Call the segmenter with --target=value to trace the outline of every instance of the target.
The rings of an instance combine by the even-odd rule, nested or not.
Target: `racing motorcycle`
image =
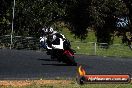
[[[50,54],[47,55],[51,55],[51,59],[54,60],[56,60],[60,62],[66,63],[68,65],[72,65],[76,66],[77,64],[74,58],[74,56],[75,50],[71,49],[71,47],[70,43],[66,38],[63,43],[64,49],[52,49],[50,50]]]

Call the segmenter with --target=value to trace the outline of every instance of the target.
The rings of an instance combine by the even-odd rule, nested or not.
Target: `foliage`
[[[9,30],[8,29],[10,28],[10,24],[11,22],[9,10],[11,6],[11,0],[0,0],[0,34],[4,34],[9,33]]]
[[[23,35],[18,33],[21,33],[26,34],[22,32],[20,32],[20,30],[25,31],[28,35],[32,35],[36,36],[37,33],[39,37],[39,32],[38,30],[47,25],[49,26],[53,24],[56,21],[60,19],[60,17],[64,15],[64,12],[61,6],[56,0],[42,0],[44,1],[40,0],[24,0],[17,2],[17,6],[15,7],[20,9],[16,10],[16,18],[15,22],[16,24],[16,28],[14,29],[19,29],[19,30],[15,32],[19,32],[16,34]]]
[[[82,39],[85,39],[87,35],[89,28],[90,27],[95,29],[98,43],[99,42],[106,42],[110,44],[112,40],[111,37],[113,36],[113,32],[117,30],[116,26],[116,22],[119,17],[128,17],[131,22],[132,18],[131,14],[132,12],[132,7],[131,0],[16,0],[15,12],[14,27],[14,35],[29,36],[39,37],[40,35],[40,30],[45,26],[51,26],[55,25],[56,22],[61,21],[67,24],[71,31],[73,33],[78,37]],[[0,3],[1,8],[0,9],[0,33],[1,35],[10,34],[11,31],[12,15],[13,0],[1,0]],[[120,32],[127,32],[126,28],[119,28],[117,29],[122,31]],[[128,26],[127,29],[131,29],[131,23],[129,28]]]
[[[15,12],[14,27],[14,34],[17,35],[35,36],[36,36],[40,35],[38,30],[42,28],[43,26],[48,25],[48,26],[53,24],[56,21],[61,19],[61,16],[64,16],[64,9],[63,9],[64,7],[62,6],[62,2],[57,0],[16,0]],[[4,1],[9,4],[10,4],[10,8],[5,8],[2,6],[4,9],[6,11],[2,13],[8,13],[9,15],[10,23],[11,25],[12,17],[12,9],[11,9],[13,5],[13,2],[9,1]],[[4,30],[8,29],[6,28],[7,24],[5,24],[5,27],[3,29],[1,28],[2,29],[1,34],[2,34]],[[1,24],[3,22],[4,18],[1,20]],[[11,26],[10,24],[10,28],[11,30]],[[5,19],[8,20],[8,19],[9,18]],[[9,2],[11,3],[8,3]]]
[[[92,2],[90,3],[92,3],[90,8],[91,8],[90,12],[91,12],[90,16],[92,19],[92,21],[91,21],[94,25],[96,31],[97,37],[97,41],[100,42],[105,42],[110,43],[111,41],[111,39],[112,35],[116,29],[116,21],[118,17],[123,16],[127,16],[129,12],[127,8],[126,9],[126,5],[121,1],[117,0],[92,0]]]
[[[66,9],[67,11],[66,22],[68,22],[69,23],[72,30],[71,30],[75,35],[76,36],[82,39],[85,39],[87,35],[87,30],[86,29],[88,28],[89,24],[89,8],[90,2],[87,0],[80,0],[82,1],[78,0],[70,6],[68,6],[70,7]]]

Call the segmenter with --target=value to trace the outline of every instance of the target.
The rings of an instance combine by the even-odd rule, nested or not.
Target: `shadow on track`
[[[60,64],[59,63],[57,64],[53,64],[55,63],[51,64],[43,64],[41,65],[46,65],[57,66],[74,66],[74,65],[62,64],[64,63]]]
[[[75,65],[64,64],[66,63],[61,63],[56,60],[48,59],[39,59],[37,60],[43,61],[47,61],[54,62],[54,61],[58,63],[50,63],[40,64],[45,66],[47,65],[56,66],[73,66]]]
[[[39,59],[37,60],[44,61],[56,61],[58,60],[46,59]]]

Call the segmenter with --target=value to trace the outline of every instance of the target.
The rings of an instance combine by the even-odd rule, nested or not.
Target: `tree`
[[[46,26],[50,26],[57,22],[58,21],[63,21],[69,25],[72,33],[73,33],[78,37],[82,39],[85,39],[87,35],[88,30],[86,29],[89,27],[94,27],[95,31],[96,31],[97,41],[100,42],[105,42],[110,43],[112,34],[113,34],[113,31],[117,29],[115,25],[118,17],[123,17],[128,16],[132,21],[132,15],[131,17],[132,9],[131,0],[16,0],[15,16],[14,25],[14,34],[17,35],[28,36],[32,36],[39,37],[40,34],[39,31],[42,27]],[[12,12],[12,8],[13,2],[10,0],[1,0],[0,17],[1,15],[0,22],[0,29],[1,27],[0,33],[3,34],[8,34],[10,33],[9,29],[11,29]]]
[[[16,10],[15,23],[16,23],[15,25],[15,29],[19,29],[20,30],[16,30],[17,34],[23,35],[21,31],[26,31],[29,36],[31,35],[34,36],[32,35],[36,36],[39,35],[38,30],[47,25],[49,26],[53,24],[53,23],[61,18],[64,14],[64,12],[62,6],[59,4],[57,0],[42,0],[44,1],[40,0],[22,0],[17,2]]]
[[[87,35],[87,29],[89,26],[94,28],[96,32],[97,40],[99,42],[105,42],[110,43],[112,34],[113,34],[114,30],[116,30],[116,23],[117,17],[126,16],[129,14],[129,11],[126,5],[126,4],[121,1],[117,0],[80,0],[76,0],[76,2],[71,4],[71,6],[69,3],[67,10],[66,8],[67,14],[67,15],[66,19],[68,23],[69,23],[72,28],[72,32],[76,34],[75,35],[84,40]]]
[[[131,16],[132,12],[132,1],[130,0],[123,0],[123,1],[126,5],[126,6],[129,11],[128,17],[129,17],[131,23],[132,21],[132,14]],[[130,23],[130,31],[132,34],[132,29],[131,31],[132,25]]]
[[[76,34],[74,35],[82,39],[85,39],[87,35],[87,31],[88,32],[86,29],[88,28],[90,20],[89,22],[89,15],[90,15],[89,11],[89,7],[90,3],[89,0],[75,0],[77,1],[70,2],[68,5],[66,10],[67,14],[66,18],[65,19],[68,24],[70,24],[71,29],[72,33]]]
[[[91,25],[95,25],[94,26],[96,33],[97,38],[97,42],[105,42],[110,43],[111,41],[111,37],[113,33],[116,29],[116,21],[118,17],[127,16],[129,13],[129,11],[127,7],[126,8],[126,4],[121,1],[117,0],[92,0],[91,3],[89,11],[90,10]]]
[[[5,34],[10,32],[9,27],[10,29],[10,20],[11,22],[10,16],[10,12],[9,12],[11,5],[11,0],[0,0],[0,35],[5,35]]]
[[[14,25],[14,34],[17,35],[33,36],[37,36],[39,35],[39,31],[38,30],[42,28],[42,27],[46,25],[50,26],[51,25],[55,22],[59,20],[61,20],[62,16],[64,16],[64,12],[65,13],[63,5],[62,0],[58,1],[60,0],[16,0],[15,14]],[[0,11],[1,15],[2,16],[0,20],[2,25],[0,25],[1,29],[1,33],[6,34],[8,33],[5,30],[9,30],[9,28],[7,28],[6,29],[8,21],[11,24],[12,18],[12,7],[13,1],[9,0],[5,0],[1,1],[1,7]],[[11,25],[8,27],[10,27],[11,30]],[[4,31],[6,32],[4,33],[3,33]]]

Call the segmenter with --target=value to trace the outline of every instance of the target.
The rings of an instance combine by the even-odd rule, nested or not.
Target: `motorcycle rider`
[[[62,59],[63,59],[64,50],[69,50],[73,51],[71,48],[70,42],[66,39],[64,35],[56,31],[54,31],[52,27],[49,27],[46,31],[45,29],[46,35],[46,46],[47,54],[50,55],[51,55],[51,59],[55,60],[56,58],[57,60],[58,61],[60,62],[63,61]],[[75,62],[74,65],[77,65]]]
[[[47,36],[48,30],[45,26],[45,28],[42,28],[42,37],[40,37],[40,43],[41,47],[44,47],[42,48],[47,49],[47,45],[46,40],[47,42]]]
[[[48,48],[51,47],[53,49],[63,49],[63,43],[65,39],[66,39],[64,35],[56,31],[54,31],[52,27],[49,28],[49,32],[48,35],[49,33],[48,38],[48,40],[49,44],[48,42],[49,46]]]
[[[50,27],[49,31],[48,35],[49,34],[48,36],[47,43],[49,47],[48,48],[48,55],[50,51],[51,59],[55,59],[55,58],[59,61],[61,61],[62,58],[61,58],[63,54],[63,50],[65,49],[65,45],[68,43],[65,43],[67,39],[66,39],[64,35],[56,31],[54,31],[52,27]],[[56,58],[57,55],[58,58]]]
[[[69,53],[69,51],[73,52],[73,50],[71,48],[70,42],[66,39],[64,35],[58,32],[53,30],[53,28],[50,28],[50,31],[49,36],[53,37],[52,38],[51,41],[51,45],[52,49],[50,53],[51,53],[51,59],[57,59],[57,61],[61,62],[62,60],[62,63],[65,59],[64,60],[63,56],[65,52],[63,51],[68,50]],[[77,63],[73,61],[75,63],[70,63],[68,64],[77,65]]]
[[[50,54],[51,49],[63,49],[63,43],[66,39],[64,35],[58,32],[53,30],[53,27],[48,27],[50,28],[44,27],[46,28],[42,28],[42,32],[43,36],[41,38],[40,36],[40,41],[41,47],[42,47],[47,50],[47,54]]]

